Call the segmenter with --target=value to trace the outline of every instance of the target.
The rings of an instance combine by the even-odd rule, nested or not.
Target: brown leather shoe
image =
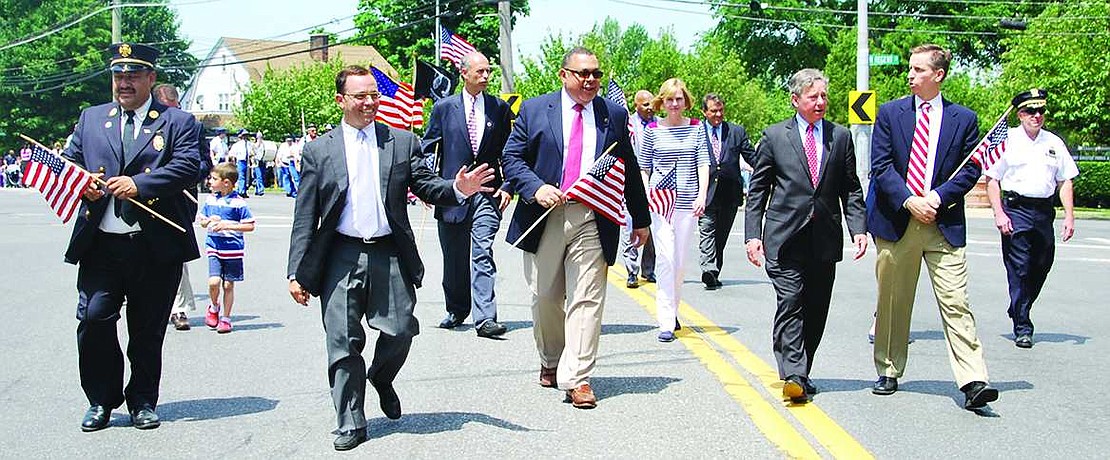
[[[184,313],[176,313],[170,316],[171,321],[176,330],[182,330],[180,331],[190,330],[190,325],[186,316]]]
[[[556,381],[557,369],[555,368],[548,368],[541,366],[539,378],[539,382],[540,386],[544,387],[553,388],[557,385]]]
[[[591,409],[596,407],[596,398],[589,384],[585,383],[572,390],[565,391],[567,395],[565,402],[570,402],[575,408],[584,409]]]

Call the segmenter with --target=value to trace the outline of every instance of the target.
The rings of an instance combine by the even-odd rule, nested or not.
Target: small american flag
[[[622,206],[625,181],[625,165],[623,159],[610,154],[605,154],[595,162],[587,174],[578,180],[567,190],[566,197],[578,201],[608,219],[619,225],[625,225]]]
[[[1009,129],[1004,117],[993,127],[972,153],[971,160],[981,167],[984,171],[988,170],[1005,152]]]
[[[665,218],[667,222],[672,222],[677,196],[677,179],[676,175],[677,167],[675,167],[659,181],[651,191],[649,198],[649,211],[654,212]]]
[[[371,72],[375,79],[381,96],[376,116],[376,120],[396,128],[405,130],[423,125],[423,100],[415,100],[412,86],[404,82],[398,83],[377,68],[371,67]]]
[[[441,47],[440,58],[453,62],[457,68],[461,68],[462,59],[469,53],[477,51],[476,48],[460,36],[445,27],[440,27],[440,33]]]
[[[71,219],[81,199],[83,193],[93,178],[87,171],[41,147],[37,146],[32,148],[26,173],[23,179],[24,185],[35,188],[39,191],[56,214],[66,223]]]
[[[627,102],[626,95],[614,79],[611,77],[607,86],[607,98],[621,106],[627,108]]]

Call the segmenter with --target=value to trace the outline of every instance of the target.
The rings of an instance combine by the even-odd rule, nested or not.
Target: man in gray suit
[[[705,212],[698,220],[699,232],[699,260],[702,272],[702,280],[706,290],[718,290],[724,285],[718,280],[723,261],[723,252],[743,198],[741,170],[749,167],[747,162],[755,153],[746,131],[742,126],[724,121],[724,101],[716,94],[710,93],[703,96],[702,109],[706,121],[705,125],[710,154],[710,173]]]
[[[493,171],[485,164],[469,172],[463,167],[452,181],[438,177],[423,163],[419,139],[410,133],[373,122],[381,95],[374,77],[364,66],[348,66],[337,75],[335,100],[344,113],[341,125],[305,147],[302,158],[303,174],[294,214],[288,268],[290,294],[297,303],[307,306],[310,296],[320,296],[329,363],[329,380],[337,415],[339,435],[333,444],[336,450],[350,450],[366,440],[366,419],[363,409],[365,388],[368,378],[378,394],[382,411],[392,420],[401,417],[400,402],[391,384],[405,361],[419,324],[413,315],[416,288],[420,286],[423,272],[406,207],[407,188],[426,202],[438,205],[458,204],[475,193],[493,191],[482,185],[493,179]],[[369,373],[362,355],[367,338],[361,323],[364,319],[371,328],[380,331]]]
[[[819,70],[804,69],[794,74],[789,83],[792,104],[797,109],[794,117],[765,129],[757,151],[745,217],[746,244],[749,261],[759,267],[761,257],[766,257],[766,270],[776,291],[778,307],[773,326],[773,346],[780,378],[784,380],[783,395],[794,403],[805,403],[816,390],[809,379],[815,353],[823,334],[829,308],[836,263],[842,259],[843,234],[841,221],[843,212],[856,249],[855,259],[862,257],[867,249],[865,212],[861,185],[856,173],[853,142],[849,131],[844,127],[823,119],[828,103],[827,80]]]

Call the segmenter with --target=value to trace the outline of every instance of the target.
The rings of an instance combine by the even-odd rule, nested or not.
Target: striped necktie
[[[932,106],[927,102],[922,102],[920,106],[920,112],[918,116],[907,170],[907,186],[914,195],[924,196],[926,191],[926,175],[929,147],[929,131],[930,123],[929,112]]]

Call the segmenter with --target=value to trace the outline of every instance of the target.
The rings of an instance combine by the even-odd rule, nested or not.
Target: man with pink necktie
[[[628,110],[604,98],[596,98],[604,74],[595,55],[585,48],[575,47],[565,55],[559,74],[563,89],[524,101],[504,151],[503,168],[505,179],[520,196],[508,229],[507,240],[524,250],[524,275],[532,294],[533,331],[540,360],[539,384],[546,387],[557,387],[566,392],[566,401],[578,408],[588,409],[596,406],[596,398],[588,381],[595,364],[606,292],[607,269],[617,258],[619,226],[581,203],[566,199],[564,193],[576,180],[588,174],[595,160],[607,151],[624,160],[625,179],[624,192],[633,227],[633,245],[642,245],[649,235],[650,218],[647,207],[647,199],[628,131]],[[541,219],[540,223],[529,232],[528,228]]]
[[[871,184],[867,199],[867,223],[878,250],[876,273],[878,286],[877,315],[874,345],[874,361],[879,377],[872,390],[876,395],[890,395],[896,392],[907,361],[909,328],[921,262],[925,262],[940,312],[948,347],[948,356],[959,387],[965,396],[964,409],[976,410],[997,399],[998,391],[988,385],[987,370],[967,296],[965,196],[981,175],[981,168],[973,162],[964,160],[978,142],[978,118],[973,111],[941,98],[940,87],[947,74],[952,55],[941,47],[929,44],[912,48],[909,63],[908,82],[913,95],[884,104],[879,109],[871,146]]]

